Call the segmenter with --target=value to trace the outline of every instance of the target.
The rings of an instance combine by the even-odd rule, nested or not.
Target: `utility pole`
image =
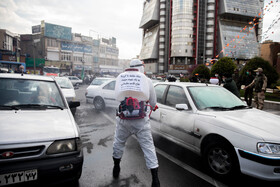
[[[33,65],[34,69],[34,73],[33,73],[35,76],[36,72],[36,68],[35,55],[35,44],[41,41],[39,40],[41,39],[34,39],[33,42],[33,60],[34,64]]]

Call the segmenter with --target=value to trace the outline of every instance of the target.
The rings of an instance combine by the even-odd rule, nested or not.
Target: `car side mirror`
[[[75,108],[79,106],[80,106],[80,101],[70,101],[69,104],[69,108]]]
[[[74,88],[75,90],[79,89],[79,85],[75,85]]]
[[[188,110],[189,109],[187,104],[176,104],[175,106],[177,110]]]

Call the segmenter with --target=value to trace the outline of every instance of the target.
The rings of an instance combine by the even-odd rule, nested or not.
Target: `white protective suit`
[[[118,117],[116,117],[117,122],[116,125],[115,136],[113,146],[113,157],[117,159],[121,159],[125,146],[125,144],[127,140],[130,136],[134,134],[136,137],[140,145],[142,150],[144,153],[144,157],[146,161],[146,165],[148,169],[158,168],[158,160],[156,154],[155,148],[151,132],[150,121],[149,116],[150,110],[148,110],[145,117],[141,119],[135,119],[131,120],[121,119]],[[156,96],[153,84],[151,80],[147,77],[145,77],[149,80],[147,80],[149,88],[149,103],[154,109],[156,105]]]

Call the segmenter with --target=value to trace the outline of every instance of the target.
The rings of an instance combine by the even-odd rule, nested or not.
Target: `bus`
[[[49,66],[45,66],[43,69],[43,75],[46,76],[60,76],[60,69],[58,67],[52,66],[47,67]]]
[[[24,62],[20,62],[8,61],[0,60],[0,72],[7,72],[5,71],[10,72],[8,73],[15,72],[17,70],[19,70],[19,66],[22,66],[20,65],[24,66],[24,73],[26,70],[26,64]]]

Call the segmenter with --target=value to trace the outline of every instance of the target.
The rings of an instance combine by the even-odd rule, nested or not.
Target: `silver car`
[[[156,83],[155,88],[157,99],[159,109],[152,113],[151,119],[151,124],[153,131],[178,144],[202,156],[204,162],[209,170],[215,175],[222,178],[231,177],[240,172],[255,177],[267,180],[280,180],[280,117],[263,111],[248,107],[245,103],[233,94],[224,88],[216,85],[197,83],[176,83],[166,82],[164,83]]]
[[[83,157],[79,129],[68,106],[76,107],[81,104],[78,102],[70,102],[69,106],[66,100],[63,96],[61,90],[53,78],[49,77],[22,74],[0,74],[0,169],[0,186],[19,183],[40,185],[41,184],[66,181],[78,181],[82,173]]]

